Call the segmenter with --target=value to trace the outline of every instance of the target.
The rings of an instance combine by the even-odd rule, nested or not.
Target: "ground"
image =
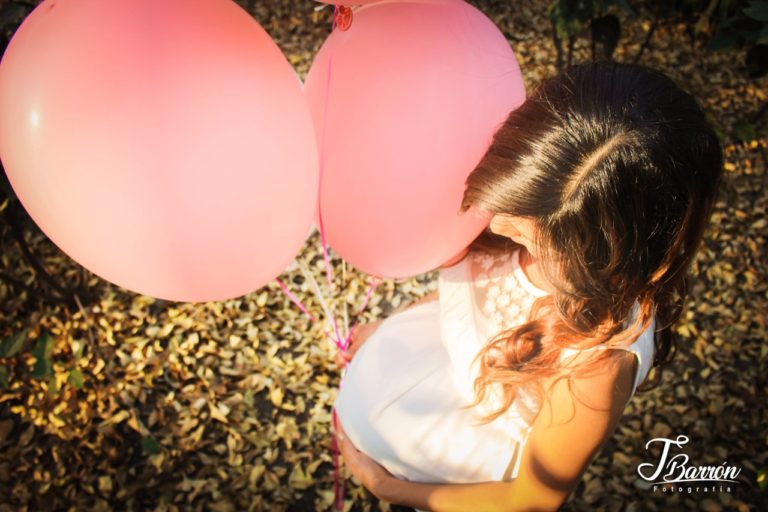
[[[0,280],[0,336],[30,330],[16,354],[0,359],[0,510],[326,510],[333,500],[334,480],[330,430],[331,407],[339,381],[339,370],[333,363],[334,348],[273,283],[237,299],[199,304],[171,303],[133,294],[91,275],[66,256],[26,219],[27,243],[49,273],[63,285],[83,273],[93,297],[78,307],[66,306]],[[766,441],[766,314],[768,310],[766,240],[766,143],[764,119],[757,122],[757,135],[738,142],[732,134],[739,123],[757,112],[766,103],[766,79],[749,79],[743,66],[744,50],[712,54],[690,38],[689,25],[672,21],[660,24],[639,62],[663,70],[700,99],[713,123],[722,131],[726,158],[724,189],[692,271],[692,287],[683,318],[676,328],[680,342],[678,357],[663,372],[659,387],[636,394],[616,430],[563,510],[758,510],[767,497],[758,482],[758,472],[768,466]],[[663,493],[647,488],[636,472],[651,437],[672,437],[689,435],[691,463],[717,465],[725,461],[743,469],[731,492]],[[528,87],[557,72],[546,2],[471,1],[500,27],[517,53]],[[314,11],[315,1],[240,2],[271,35],[303,78],[331,26],[331,8]],[[436,272],[400,281],[386,279],[378,286],[362,319],[382,318],[394,309],[436,289]],[[35,275],[4,219],[1,229],[2,271],[40,292],[50,286]],[[651,27],[650,15],[640,6],[636,19],[619,10],[623,33],[614,57],[621,62],[633,60]],[[341,259],[331,250],[338,296],[345,292],[351,307],[363,300],[368,277],[348,267],[342,280]],[[352,481],[346,481],[346,507],[355,510],[386,510],[390,508]],[[317,232],[308,239],[300,256],[319,280],[325,272]],[[321,311],[308,285],[296,269],[279,277],[314,311]],[[588,39],[581,37],[574,48],[574,61],[590,59]]]

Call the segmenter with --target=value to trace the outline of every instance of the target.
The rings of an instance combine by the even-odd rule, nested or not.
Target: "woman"
[[[489,228],[470,245],[464,257],[441,268],[437,291],[407,310],[359,330],[348,354],[338,354],[339,363],[349,362],[336,403],[340,447],[348,469],[380,499],[426,510],[555,510],[567,499],[606,439],[612,434],[624,408],[653,365],[661,365],[672,356],[671,328],[679,318],[687,293],[688,271],[709,220],[721,178],[722,156],[717,138],[694,99],[661,73],[633,64],[595,63],[577,66],[544,83],[498,128],[488,152],[467,179],[461,212],[473,205],[493,214]]]

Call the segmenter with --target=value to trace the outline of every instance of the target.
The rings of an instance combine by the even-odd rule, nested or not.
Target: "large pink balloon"
[[[269,282],[283,271],[303,245],[316,207],[318,181],[316,137],[299,79],[271,37],[243,10],[231,0],[45,0],[29,15],[12,39],[0,65],[0,155],[16,194],[37,224],[62,250],[93,273],[130,290],[169,300],[198,301],[222,300],[242,295]]]
[[[346,260],[370,274],[399,278],[429,271],[456,255],[487,225],[491,215],[472,208],[463,215],[458,215],[466,178],[485,153],[497,128],[526,97],[518,62],[503,34],[481,11],[460,0],[401,0],[380,2],[357,9],[349,31],[334,30],[317,53],[304,84],[321,147],[321,182],[320,201],[324,231],[331,246]]]
[[[387,1],[385,0],[309,0],[315,3],[319,3],[341,5],[350,6],[367,4],[374,3],[381,1]]]
[[[395,1],[403,1],[401,0],[309,0],[315,3],[320,3],[341,5],[350,6],[360,5],[364,5],[382,2]],[[439,0],[442,1],[464,1],[462,0]],[[425,0],[430,1],[432,0]]]

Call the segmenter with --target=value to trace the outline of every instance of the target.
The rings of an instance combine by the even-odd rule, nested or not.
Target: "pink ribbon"
[[[308,311],[301,301],[285,286],[279,278],[275,278],[275,279],[280,287],[287,295],[311,321],[315,322],[316,320]]]

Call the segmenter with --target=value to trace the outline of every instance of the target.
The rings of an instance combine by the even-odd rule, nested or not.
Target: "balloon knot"
[[[337,5],[334,11],[334,21],[336,26],[342,31],[348,30],[352,23],[353,15],[352,9],[350,7],[341,5]]]

